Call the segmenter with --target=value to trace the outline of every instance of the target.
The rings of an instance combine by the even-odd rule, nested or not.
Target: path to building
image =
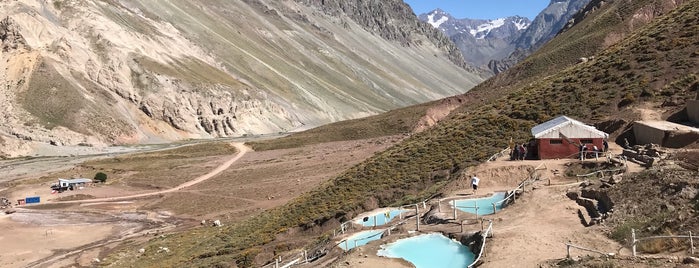
[[[173,188],[160,191],[138,194],[133,195],[112,197],[93,199],[80,200],[62,201],[56,201],[50,203],[60,203],[64,204],[105,202],[120,201],[140,198],[147,197],[169,193],[181,190],[194,185],[200,183],[213,177],[225,170],[251,150],[250,148],[239,142],[231,143],[238,151],[236,155],[224,163],[208,173],[193,179]]]

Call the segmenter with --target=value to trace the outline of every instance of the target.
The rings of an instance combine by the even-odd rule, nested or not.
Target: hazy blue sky
[[[549,4],[550,0],[403,0],[408,3],[417,15],[429,12],[437,8],[439,8],[449,13],[456,18],[487,19],[492,19],[516,15],[527,17],[533,20],[535,16]]]

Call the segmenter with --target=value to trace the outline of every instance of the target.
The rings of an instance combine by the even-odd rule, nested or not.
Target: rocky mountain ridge
[[[506,57],[500,60],[494,59],[488,63],[488,68],[496,74],[501,72],[511,67],[528,56],[554,37],[558,32],[562,30],[579,11],[586,7],[590,0],[552,0],[549,5],[536,16],[529,27],[520,34],[512,43],[514,47],[513,51]]]
[[[439,8],[428,13],[422,14],[418,17],[421,21],[426,22],[447,35],[456,45],[462,53],[467,62],[477,66],[483,66],[493,59],[499,59],[505,57],[515,50],[512,41],[520,35],[531,23],[528,18],[517,16],[513,16],[491,20],[465,18],[460,20]]]
[[[484,79],[483,75],[465,64],[458,49],[441,33],[418,21],[407,5],[399,1],[269,1],[265,0],[225,1],[172,1],[164,2],[137,0],[111,1],[61,1],[24,0],[0,2],[2,52],[0,56],[0,98],[3,114],[0,135],[4,139],[3,150],[6,156],[27,155],[39,144],[102,146],[112,144],[167,141],[180,139],[220,137],[282,132],[347,119],[356,118],[465,92]]]

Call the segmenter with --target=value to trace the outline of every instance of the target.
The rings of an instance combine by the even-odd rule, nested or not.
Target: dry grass
[[[106,185],[122,185],[135,188],[158,189],[171,188],[206,173],[214,167],[227,160],[227,156],[233,155],[237,152],[233,146],[226,142],[212,142],[184,146],[177,148],[145,153],[128,154],[105,159],[87,161],[69,170],[51,173],[41,177],[22,180],[20,183],[25,185],[34,184],[43,184],[55,182],[57,178],[67,178],[78,177],[93,178],[97,172],[102,172],[108,175]]]
[[[107,159],[86,162],[78,166],[84,170],[91,170],[95,172],[105,172],[108,176],[107,184],[122,184],[133,187],[155,189],[171,188],[183,183],[197,176],[202,175],[228,159],[224,156],[230,156],[237,152],[233,146],[225,142],[214,142],[193,145],[189,145],[174,149],[146,153],[125,155]]]

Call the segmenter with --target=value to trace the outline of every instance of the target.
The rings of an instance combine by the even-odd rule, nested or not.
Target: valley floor
[[[91,266],[101,260],[127,239],[129,246],[139,248],[138,244],[156,236],[199,226],[202,219],[210,220],[219,219],[226,225],[252,216],[263,211],[286,203],[297,196],[316,187],[346,169],[399,141],[403,137],[386,137],[359,141],[334,142],[291,149],[241,153],[248,149],[238,147],[238,153],[199,157],[194,156],[179,164],[162,181],[146,179],[138,175],[148,176],[151,169],[167,172],[177,151],[152,152],[114,157],[98,157],[55,159],[43,167],[40,160],[19,161],[17,165],[6,161],[7,167],[23,171],[21,175],[9,176],[5,186],[0,187],[0,196],[6,197],[13,202],[26,196],[41,196],[42,206],[17,206],[13,214],[0,213],[0,223],[5,229],[0,235],[0,240],[8,250],[0,251],[0,267],[59,267],[76,265]],[[109,183],[51,195],[49,186],[56,178],[91,172],[102,169],[119,171],[123,162],[133,166],[130,171],[110,175]],[[210,145],[203,144],[200,151],[210,150]],[[139,166],[146,161],[145,169]]]

